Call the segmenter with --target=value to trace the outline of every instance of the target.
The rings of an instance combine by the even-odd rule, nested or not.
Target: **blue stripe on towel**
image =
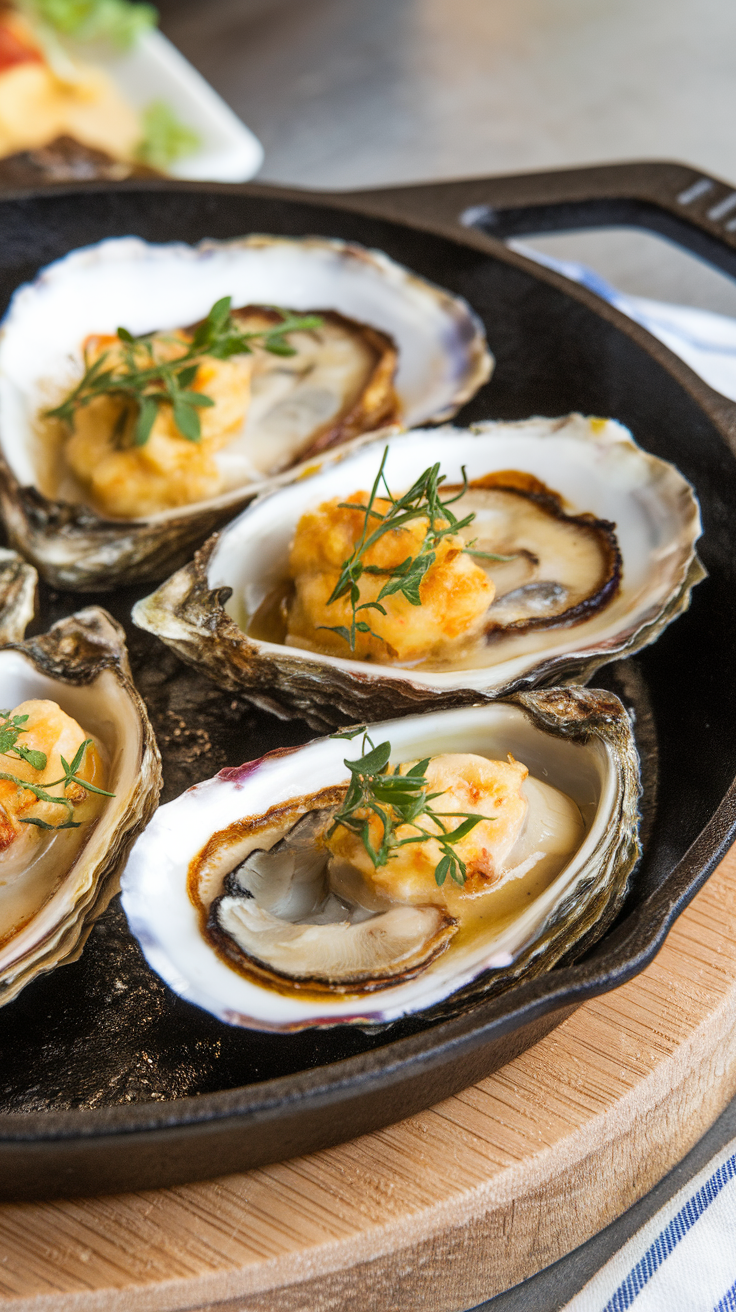
[[[626,1312],[643,1288],[728,1182],[736,1176],[736,1153],[718,1168],[706,1183],[686,1203],[660,1234],[620,1285],[606,1305],[604,1312]],[[729,1312],[736,1309],[736,1285],[714,1311]]]
[[[736,1312],[736,1282],[714,1308],[713,1312]]]

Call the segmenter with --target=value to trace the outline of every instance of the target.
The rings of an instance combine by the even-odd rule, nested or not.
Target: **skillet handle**
[[[634,226],[654,230],[736,277],[736,188],[687,165],[672,162],[644,161],[538,173],[521,174],[346,193],[340,193],[340,200],[382,217],[408,221],[450,234],[470,228],[501,240],[511,236],[601,226]]]

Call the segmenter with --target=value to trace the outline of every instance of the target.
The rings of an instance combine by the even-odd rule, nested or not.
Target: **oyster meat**
[[[13,642],[0,650],[3,700],[15,709],[3,713],[0,794],[0,1006],[10,1001],[34,978],[78,957],[92,926],[118,888],[117,876],[133,841],[155,810],[161,785],[160,759],[146,710],[131,681],[122,630],[104,611],[93,606],[57,623],[47,634],[24,642]]]
[[[701,524],[694,491],[674,466],[643,451],[619,423],[573,415],[564,419],[482,424],[473,430],[414,431],[325,458],[318,472],[261,497],[165,584],[134,607],[133,618],[228,690],[237,690],[279,715],[299,714],[315,727],[409,712],[420,707],[467,704],[542,683],[583,681],[608,660],[638,651],[688,606],[692,586],[704,575],[695,551]],[[414,519],[383,535],[359,561],[363,572],[342,587],[368,517],[365,507],[385,453],[386,486],[395,500],[436,464],[447,480],[438,487],[457,523],[439,517],[440,537],[429,543],[429,519]],[[414,594],[401,583],[409,562],[427,562]],[[370,522],[389,504],[385,487]],[[362,609],[352,611],[351,586]]]
[[[162,807],[133,850],[122,880],[124,910],[151,966],[181,995],[232,1024],[277,1031],[347,1023],[382,1023],[438,1005],[455,996],[476,1000],[580,952],[601,934],[617,912],[638,854],[638,760],[626,712],[613,694],[560,687],[492,703],[371,726],[369,744],[346,744],[344,734],[227,770]],[[372,809],[353,789],[371,776]]]
[[[492,365],[481,323],[465,303],[398,266],[383,255],[334,240],[250,237],[230,242],[153,246],[134,238],[114,239],[74,253],[43,270],[35,282],[16,291],[4,322],[0,356],[0,506],[11,540],[54,585],[85,590],[162,577],[213,529],[246,505],[256,492],[321,451],[392,422],[438,422],[453,414],[489,377]],[[181,427],[181,405],[160,402],[161,384],[150,383],[147,394],[158,410],[153,429],[144,427],[139,395],[127,389],[90,397],[56,419],[50,418],[94,369],[119,375],[132,351],[139,371],[147,349],[169,364],[192,344],[194,328],[227,297],[240,332],[269,332],[283,322],[282,312],[268,307],[289,305],[297,316],[318,315],[320,326],[288,334],[277,355],[258,338],[252,354],[210,356],[196,369],[184,367],[172,384],[196,420]],[[121,323],[128,336],[115,337]]]

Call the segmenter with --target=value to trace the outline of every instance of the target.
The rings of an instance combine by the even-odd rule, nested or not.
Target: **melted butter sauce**
[[[265,597],[249,621],[246,619],[245,630],[249,636],[259,640],[277,644],[285,644],[287,635],[289,605],[294,595],[293,581],[286,575]]]

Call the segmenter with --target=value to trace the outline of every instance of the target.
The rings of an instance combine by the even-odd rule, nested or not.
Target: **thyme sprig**
[[[336,739],[352,739],[363,733],[362,756],[354,761],[345,759],[344,764],[350,772],[350,781],[345,798],[327,834],[328,840],[341,825],[358,836],[375,869],[385,866],[403,846],[434,840],[440,845],[442,855],[435,869],[435,882],[442,887],[448,875],[462,887],[466,877],[466,866],[453,847],[478,824],[491,817],[462,812],[438,812],[430,805],[442,792],[429,792],[430,785],[425,773],[431,757],[419,761],[402,774],[391,770],[388,764],[391,750],[389,741],[374,745],[364,725],[357,729],[332,735]],[[381,841],[377,847],[372,843],[369,823],[371,814],[378,818],[381,828]],[[398,839],[396,830],[407,824],[418,831],[415,835]],[[434,821],[438,831],[428,831],[418,822],[424,818]],[[464,821],[452,830],[443,822],[461,817]]]
[[[88,739],[80,744],[71,764],[60,755],[63,776],[42,786],[26,781],[9,772],[0,772],[0,780],[13,783],[20,789],[24,789],[32,793],[38,801],[64,806],[68,814],[65,821],[55,825],[38,818],[19,818],[20,823],[27,824],[46,830],[56,830],[80,827],[81,822],[73,821],[73,802],[64,795],[52,795],[48,790],[62,783],[64,792],[69,785],[77,784],[86,790],[109,798],[116,795],[98,787],[78,776],[87,748],[93,744],[93,739]],[[9,710],[0,709],[0,755],[22,760],[38,771],[45,769],[47,764],[47,755],[40,750],[29,748],[18,742],[20,735],[27,731],[24,727],[29,715],[12,715]]]
[[[291,356],[297,353],[286,339],[294,331],[312,331],[322,325],[320,316],[296,316],[280,309],[281,321],[269,328],[242,332],[231,312],[231,297],[223,297],[212,306],[206,318],[197,328],[187,349],[174,359],[162,359],[156,352],[156,344],[181,340],[158,332],[135,337],[124,327],[118,327],[117,337],[122,349],[122,359],[109,364],[110,352],[105,350],[94,362],[85,354],[85,374],[59,405],[44,412],[46,416],[58,419],[73,427],[75,413],[101,395],[119,396],[137,409],[133,442],[142,447],[148,440],[160,406],[171,405],[175,425],[184,438],[196,444],[201,437],[200,409],[214,406],[214,401],[204,393],[191,390],[198,368],[206,358],[225,360],[237,354],[251,354],[256,340],[266,351],[279,356]]]
[[[384,637],[373,630],[365,619],[359,620],[358,613],[373,610],[385,616],[387,612],[381,602],[388,597],[400,594],[413,606],[421,606],[420,585],[436,559],[438,545],[449,535],[456,535],[474,521],[475,511],[459,520],[449,508],[464,496],[468,486],[466,471],[462,466],[463,487],[444,501],[439,491],[447,476],[441,474],[439,462],[424,471],[404,495],[397,498],[391,493],[384,473],[389,451],[387,445],[366,505],[354,502],[340,503],[338,509],[356,509],[364,512],[364,526],[352,554],[342,563],[340,575],[326,606],[348,596],[352,612],[350,626],[317,626],[340,636],[355,651],[357,633],[368,634],[385,643]],[[385,533],[401,529],[416,519],[427,519],[428,527],[418,552],[390,569],[365,564],[366,555]],[[387,577],[375,600],[361,602],[360,581],[364,574]],[[474,550],[474,540],[462,548],[469,554],[489,560],[508,561],[517,557]],[[382,487],[381,499],[390,501],[390,509],[383,515],[374,507]]]

